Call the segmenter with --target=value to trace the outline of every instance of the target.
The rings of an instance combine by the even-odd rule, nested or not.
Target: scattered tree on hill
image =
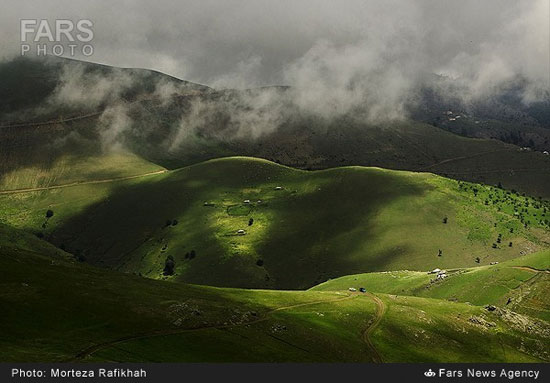
[[[175,218],[172,222],[172,226],[176,226],[178,223],[178,222]]]
[[[476,257],[475,262],[479,264],[480,262],[480,258],[478,257]]]
[[[493,243],[492,246],[493,249],[496,249],[497,248],[497,244],[495,243]]]
[[[172,220],[168,219],[165,221],[165,227],[171,226],[172,222]]]
[[[48,209],[45,216],[46,216],[46,220],[47,219],[51,218],[54,214],[54,212],[52,210]]]
[[[438,251],[438,256],[441,257],[442,255],[442,251],[440,248]]]
[[[509,242],[509,247],[513,247],[513,242]]]
[[[250,218],[248,224],[248,226],[252,226],[254,222],[254,219],[252,218]]]
[[[447,224],[448,220],[448,217],[444,217],[443,219],[443,223],[446,224]]]
[[[167,276],[175,274],[174,273],[175,263],[174,258],[170,255],[168,255],[165,261],[165,266],[163,271],[163,275]]]
[[[191,250],[189,254],[189,259],[193,259],[196,257],[196,253],[195,250]]]
[[[260,267],[263,266],[264,262],[262,259],[258,259],[256,263],[256,265]]]

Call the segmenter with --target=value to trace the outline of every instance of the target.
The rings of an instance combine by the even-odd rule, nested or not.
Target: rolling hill
[[[430,174],[393,171],[376,168],[348,167],[311,172],[296,170],[262,160],[242,156],[210,161],[173,171],[127,179],[115,179],[110,182],[94,182],[29,192],[0,194],[0,220],[39,236],[89,263],[149,277],[228,287],[303,289],[336,277],[364,272],[406,269],[424,271],[439,267],[451,268],[477,266],[518,257],[548,246],[548,203],[498,188],[455,181]],[[163,276],[163,270],[169,255],[175,262],[175,275]],[[46,210],[52,210],[53,217],[45,217]]]
[[[96,64],[52,58],[46,61],[22,59],[0,65],[0,121],[0,181],[4,188],[13,188],[9,180],[21,171],[33,180],[43,173],[55,172],[58,163],[74,157],[100,162],[102,157],[120,149],[160,167],[175,169],[215,158],[239,155],[259,157],[300,169],[320,169],[350,165],[375,166],[399,170],[428,171],[460,180],[496,185],[500,182],[505,188],[518,190],[532,196],[550,198],[550,157],[536,151],[522,151],[519,146],[506,143],[489,134],[468,138],[449,132],[453,128],[441,125],[443,129],[430,125],[432,117],[418,116],[418,122],[404,115],[399,121],[383,123],[367,122],[360,113],[326,119],[296,107],[292,101],[293,89],[288,87],[270,87],[247,90],[217,90],[173,78],[154,71],[114,68]],[[520,121],[504,121],[511,133],[525,128]],[[442,116],[441,106],[437,103],[432,112]],[[19,183],[15,187],[34,187],[33,182]],[[492,127],[501,123],[491,119]],[[81,180],[85,180],[87,173],[81,172]]]
[[[550,280],[550,157],[541,153],[546,135],[544,103],[526,107],[508,96],[491,105],[463,105],[433,98],[398,121],[373,123],[360,112],[327,119],[296,106],[292,87],[269,87],[245,90],[216,90],[149,70],[112,67],[63,59],[30,60],[23,58],[0,64],[0,334],[0,361],[7,362],[464,362],[550,362],[550,306],[547,296]],[[436,268],[446,269],[445,279],[428,272]],[[441,114],[451,106],[461,119]],[[537,140],[529,149],[521,148],[530,137]]]
[[[470,268],[448,270],[448,277],[443,279],[437,279],[435,274],[429,274],[425,272],[401,271],[389,271],[378,273],[351,275],[328,281],[312,288],[311,291],[330,291],[347,290],[351,286],[362,286],[368,290],[382,293],[435,298],[452,301],[469,302],[476,305],[496,305],[546,321],[550,321],[550,303],[545,297],[550,281],[550,250],[540,252],[527,255],[497,264]]]
[[[439,299],[336,291],[276,291],[231,289],[164,282],[92,267],[59,255],[50,254],[30,238],[25,249],[11,242],[2,243],[0,250],[0,310],[0,328],[4,335],[0,341],[0,359],[5,362],[32,361],[203,362],[298,362],[469,362],[549,362],[550,324],[501,308],[491,311],[482,307]],[[2,228],[12,236],[27,236],[9,228]]]

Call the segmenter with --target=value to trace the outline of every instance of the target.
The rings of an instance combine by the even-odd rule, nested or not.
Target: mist
[[[430,85],[440,97],[458,98],[467,104],[488,100],[502,88],[519,79],[523,82],[522,102],[529,103],[548,97],[550,48],[549,2],[545,0],[514,1],[510,0],[463,1],[445,0],[330,1],[326,0],[282,1],[253,0],[205,1],[151,1],[92,2],[55,0],[47,3],[6,1],[0,24],[0,48],[3,60],[18,56],[20,47],[19,19],[87,18],[94,22],[94,56],[77,58],[119,67],[148,68],[217,89],[244,89],[275,85],[288,85],[292,89],[284,94],[285,100],[279,100],[280,94],[266,91],[238,101],[247,108],[237,108],[231,99],[223,99],[217,104],[201,99],[195,100],[190,113],[180,116],[177,133],[169,139],[172,147],[208,123],[213,111],[232,111],[224,134],[257,136],[273,130],[281,123],[281,113],[291,100],[293,109],[331,119],[351,112],[370,122],[406,119],[408,107],[417,101],[419,88]],[[131,79],[120,71],[103,78],[89,78],[71,68],[73,72],[63,73],[62,80],[50,101],[91,106],[108,103],[131,85]],[[114,140],[128,123],[125,110],[115,107],[106,111],[102,125],[113,120],[113,132],[103,134],[108,142]],[[180,91],[172,83],[158,84],[157,95],[163,99]],[[454,81],[452,87],[433,83],[433,75]]]

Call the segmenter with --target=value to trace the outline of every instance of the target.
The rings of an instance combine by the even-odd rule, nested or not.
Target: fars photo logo
[[[93,22],[87,19],[83,19],[76,21],[68,19],[57,19],[52,21],[45,19],[20,19],[21,52],[21,56],[30,55],[43,56],[47,55],[64,56],[68,56],[73,57],[77,55],[82,55],[87,57],[92,56],[94,52],[94,48],[91,43],[94,37]]]
[[[436,373],[431,369],[427,370],[429,371],[424,372],[424,376],[429,377],[435,377],[436,375]]]

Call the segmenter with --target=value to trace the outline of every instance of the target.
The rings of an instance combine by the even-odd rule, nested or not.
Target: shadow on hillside
[[[135,251],[142,246],[151,246],[158,254],[156,268],[161,268],[168,253],[176,258],[176,263],[185,264],[177,278],[186,282],[224,287],[306,289],[329,278],[379,269],[397,255],[391,252],[362,254],[362,250],[374,239],[370,221],[384,206],[396,199],[423,195],[426,187],[407,181],[403,177],[384,171],[369,171],[363,175],[364,170],[350,169],[338,169],[325,172],[296,172],[264,162],[250,164],[225,161],[216,161],[182,170],[162,179],[118,186],[107,199],[89,207],[54,230],[49,240],[93,264],[114,268],[143,262],[144,250]],[[266,279],[258,277],[258,267],[250,257],[226,257],[225,247],[216,236],[214,228],[203,223],[208,220],[208,213],[197,213],[197,206],[208,212],[213,208],[201,206],[211,196],[222,198],[238,195],[243,189],[253,187],[269,188],[275,182],[287,182],[289,188],[296,186],[297,191],[269,201],[265,205],[271,219],[260,242],[254,244],[258,254],[263,258]],[[191,238],[190,242],[175,248],[169,246],[165,254],[160,248],[169,230],[179,230],[179,237]],[[320,185],[320,190],[300,192],[301,183]],[[192,248],[198,253],[197,259],[185,263],[184,254]],[[166,220],[178,218],[179,223],[176,229],[166,226]]]

